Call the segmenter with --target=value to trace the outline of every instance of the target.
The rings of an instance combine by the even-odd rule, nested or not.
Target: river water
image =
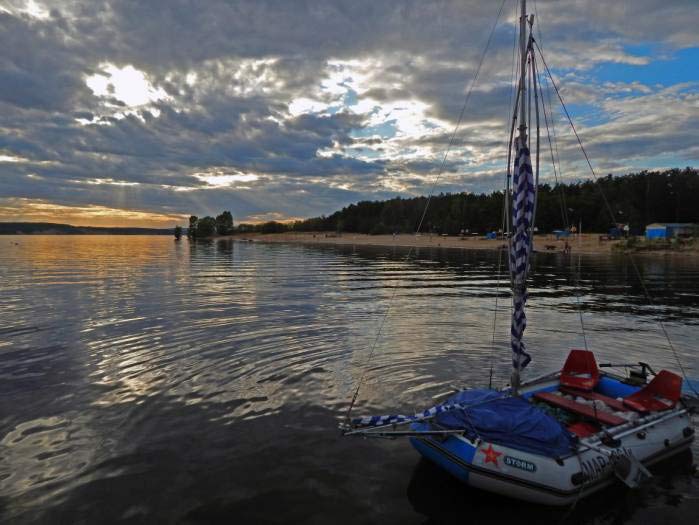
[[[497,253],[438,249],[413,251],[391,247],[313,246],[215,241],[192,244],[167,237],[69,236],[0,236],[0,521],[11,523],[213,523],[498,523],[665,523],[674,520],[692,522],[699,514],[699,481],[688,453],[656,469],[654,478],[638,491],[615,489],[579,503],[574,509],[547,509],[468,489],[419,458],[407,442],[340,438],[338,428],[359,378],[366,372],[354,414],[404,412],[429,406],[455,386],[486,386],[492,363],[494,384],[504,385],[509,375],[507,282]],[[646,360],[658,368],[678,369],[658,323],[662,320],[690,376],[699,377],[699,261],[677,257],[635,257],[635,263],[654,302],[648,300],[627,257],[535,255],[526,339],[534,360],[527,370],[530,376],[560,367],[569,348],[589,346],[601,362]],[[366,360],[376,339],[375,353],[368,365]],[[390,304],[380,337],[375,336]]]

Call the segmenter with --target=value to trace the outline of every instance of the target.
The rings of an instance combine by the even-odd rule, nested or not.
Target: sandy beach
[[[286,232],[269,234],[255,233],[238,234],[225,237],[242,241],[348,245],[415,247],[424,247],[475,250],[496,250],[506,245],[506,240],[502,239],[492,240],[479,236],[466,237],[423,234],[371,235],[347,233],[339,234],[324,232]],[[606,240],[606,236],[599,234],[572,235],[568,240],[571,254],[608,254],[614,252],[622,252],[613,248],[624,241]],[[565,239],[557,240],[554,234],[535,235],[535,250],[540,252],[563,253],[565,246]],[[639,250],[638,253],[665,255],[699,255],[699,250],[694,246],[676,250]]]
[[[423,234],[372,235],[347,233],[339,234],[323,232],[287,232],[283,233],[265,234],[257,233],[237,234],[229,237],[238,240],[250,240],[260,242],[286,242],[312,244],[330,244],[413,247],[432,247],[475,250],[496,250],[505,245],[507,240],[502,239],[492,240],[479,236],[466,237]],[[614,245],[620,242],[603,240],[599,234],[583,234],[579,236],[573,236],[568,239],[571,253],[602,254],[610,253]],[[565,240],[556,240],[555,235],[536,235],[535,240],[535,247],[537,251],[563,252],[565,245]]]

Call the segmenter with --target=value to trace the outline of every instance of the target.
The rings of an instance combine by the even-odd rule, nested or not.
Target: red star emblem
[[[490,462],[493,463],[497,467],[499,467],[498,461],[498,457],[502,455],[502,452],[498,452],[493,449],[491,443],[487,449],[482,448],[479,450],[485,454],[484,463],[486,464]]]

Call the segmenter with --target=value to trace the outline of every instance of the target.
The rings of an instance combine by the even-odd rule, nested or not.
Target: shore
[[[435,234],[421,234],[371,235],[347,233],[339,234],[324,232],[286,232],[269,234],[256,233],[238,234],[226,237],[243,241],[319,244],[350,245],[445,248],[475,250],[497,250],[506,245],[506,239],[486,239],[481,236],[462,237],[458,236],[442,236]],[[600,236],[596,234],[583,234],[579,236],[571,236],[568,240],[571,253],[600,254],[610,253],[615,245],[621,241],[608,241],[600,240]],[[556,240],[555,235],[536,235],[535,240],[535,250],[543,252],[563,252],[565,245],[565,240]]]
[[[326,232],[285,232],[268,234],[256,233],[243,233],[224,237],[241,241],[292,243],[309,244],[356,245],[368,246],[441,248],[475,250],[488,250],[495,251],[507,245],[506,239],[486,239],[482,236],[472,236],[468,237],[421,234],[372,235],[347,233],[338,234]],[[623,253],[623,240],[605,240],[606,236],[598,234],[572,235],[567,239],[571,254],[598,254]],[[564,239],[557,240],[554,234],[535,235],[534,246],[536,251],[551,253],[563,253],[566,243]],[[691,247],[680,250],[659,249],[651,250],[631,250],[637,253],[664,255],[686,255],[699,256],[699,251],[695,248]]]

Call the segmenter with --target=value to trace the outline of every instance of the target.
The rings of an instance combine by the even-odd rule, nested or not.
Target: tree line
[[[660,171],[646,171],[620,176],[607,175],[594,181],[589,180],[555,185],[539,184],[535,224],[541,233],[582,224],[583,231],[602,233],[619,224],[628,224],[632,234],[641,234],[647,224],[658,222],[684,222],[699,223],[699,169],[689,168]],[[316,231],[374,234],[415,233],[425,208],[427,196],[410,198],[398,197],[382,201],[362,201],[348,206],[328,216],[323,216],[287,223],[272,221],[259,224],[239,224],[235,232],[277,233],[291,231],[305,232]],[[489,194],[455,193],[443,193],[432,197],[423,222],[422,231],[453,235],[463,232],[482,234],[502,228],[504,191],[496,191]],[[233,232],[233,221],[228,211],[214,219],[208,218],[190,220],[190,230],[200,237],[219,233],[219,218],[228,213],[222,231]]]

